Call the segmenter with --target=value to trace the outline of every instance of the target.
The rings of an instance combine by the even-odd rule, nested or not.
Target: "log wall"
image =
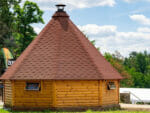
[[[119,102],[119,81],[117,80],[108,80],[92,81],[88,80],[90,81],[56,81],[55,85],[56,93],[55,91],[56,96],[55,105],[57,107],[74,107],[95,106],[101,106],[114,104],[118,104]],[[108,90],[107,87],[107,83],[111,81],[111,82],[115,82],[116,88],[117,89],[112,90]]]
[[[98,106],[99,100],[99,94],[98,90],[99,86],[98,85],[98,81],[56,81],[56,87],[55,85],[56,91],[56,104],[55,102],[56,107],[74,107],[81,106],[79,107],[84,106]]]
[[[12,85],[11,81],[7,80],[4,82],[4,102],[5,106],[12,106]]]
[[[12,81],[12,83],[7,81],[5,83],[5,104],[10,105],[17,108],[22,108],[20,107],[27,108],[50,108],[54,107],[58,108],[65,107],[86,107],[91,106],[89,107],[101,106],[105,105],[118,104],[119,102],[119,81],[117,80],[110,80],[108,81],[104,80],[99,80],[101,81],[95,80],[89,80],[80,81],[82,80],[77,81],[57,80],[55,81],[29,81],[32,82],[39,82],[41,85],[41,90],[39,91],[29,91],[25,89],[27,81]],[[109,82],[109,81],[114,81],[116,85],[116,89],[114,90],[108,90],[107,87],[107,82]]]
[[[27,107],[34,108],[48,108],[52,106],[52,81],[39,81],[39,82],[41,85],[41,90],[38,91],[28,90],[25,89],[26,85],[26,81],[14,81],[14,88],[13,101],[13,105],[16,107],[22,107],[29,108]],[[32,82],[37,82],[38,81],[34,81]],[[31,82],[33,81],[29,81]]]

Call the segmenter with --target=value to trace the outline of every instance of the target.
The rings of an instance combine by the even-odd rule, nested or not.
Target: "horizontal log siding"
[[[56,81],[55,85],[56,93],[55,91],[56,97],[56,103],[55,101],[56,107],[74,107],[91,106],[98,106],[99,102],[99,94],[98,90],[99,86],[98,85],[98,81]]]
[[[11,81],[6,80],[4,83],[4,88],[5,86],[4,91],[4,102],[5,106],[11,106],[12,104],[12,85]]]
[[[25,91],[26,81],[14,81],[13,88],[14,89],[13,94],[13,105],[16,107],[24,107],[31,108],[35,107],[38,108],[38,107],[42,108],[61,107],[73,107],[100,106],[105,105],[118,104],[119,100],[118,98],[119,94],[118,91],[119,85],[119,81],[115,80],[113,80],[115,83],[117,87],[115,90],[107,90],[107,82],[110,82],[108,81],[103,80],[97,81],[76,81],[58,80],[54,81],[41,81],[41,91]]]
[[[101,97],[101,105],[105,105],[118,104],[119,102],[119,97],[118,99],[119,95],[119,81],[115,80],[108,80],[106,81],[104,80],[100,82],[101,84],[101,86],[99,87],[103,88],[101,90],[101,94],[102,92],[100,99]],[[112,90],[108,90],[107,87],[107,82],[109,82],[110,81],[114,81],[116,86],[116,89]]]
[[[28,107],[26,108],[30,107],[30,108],[34,107],[38,108],[38,107],[42,108],[40,107],[44,108],[48,108],[52,106],[52,81],[40,81],[41,85],[41,90],[39,91],[29,91],[25,90],[26,82],[27,81],[15,81],[14,84],[14,106],[17,107],[26,107],[24,108]],[[31,82],[30,80],[29,82]]]

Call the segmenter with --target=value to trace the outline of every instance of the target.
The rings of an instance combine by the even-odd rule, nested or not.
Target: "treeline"
[[[114,54],[106,53],[104,55],[107,60],[119,71],[124,78],[124,80],[121,80],[121,87],[128,87],[145,88],[150,88],[150,55],[147,51],[141,52],[131,52],[129,55],[129,57],[124,58],[117,50]]]

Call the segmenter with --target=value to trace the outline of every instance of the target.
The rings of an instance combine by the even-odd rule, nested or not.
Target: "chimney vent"
[[[63,4],[57,4],[56,7],[57,7],[57,11],[60,12],[64,12],[64,7],[67,5]]]

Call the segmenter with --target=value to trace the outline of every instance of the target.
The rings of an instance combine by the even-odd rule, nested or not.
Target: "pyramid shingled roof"
[[[101,54],[90,42],[83,34],[72,22],[69,18],[65,11],[61,12],[57,11],[52,17],[52,19],[40,33],[25,50],[11,67],[10,66],[6,72],[5,72],[1,78],[3,80],[7,79],[14,80],[69,80],[84,80],[117,79],[122,79],[122,78],[118,72],[112,67],[110,63],[106,61],[104,57]]]

